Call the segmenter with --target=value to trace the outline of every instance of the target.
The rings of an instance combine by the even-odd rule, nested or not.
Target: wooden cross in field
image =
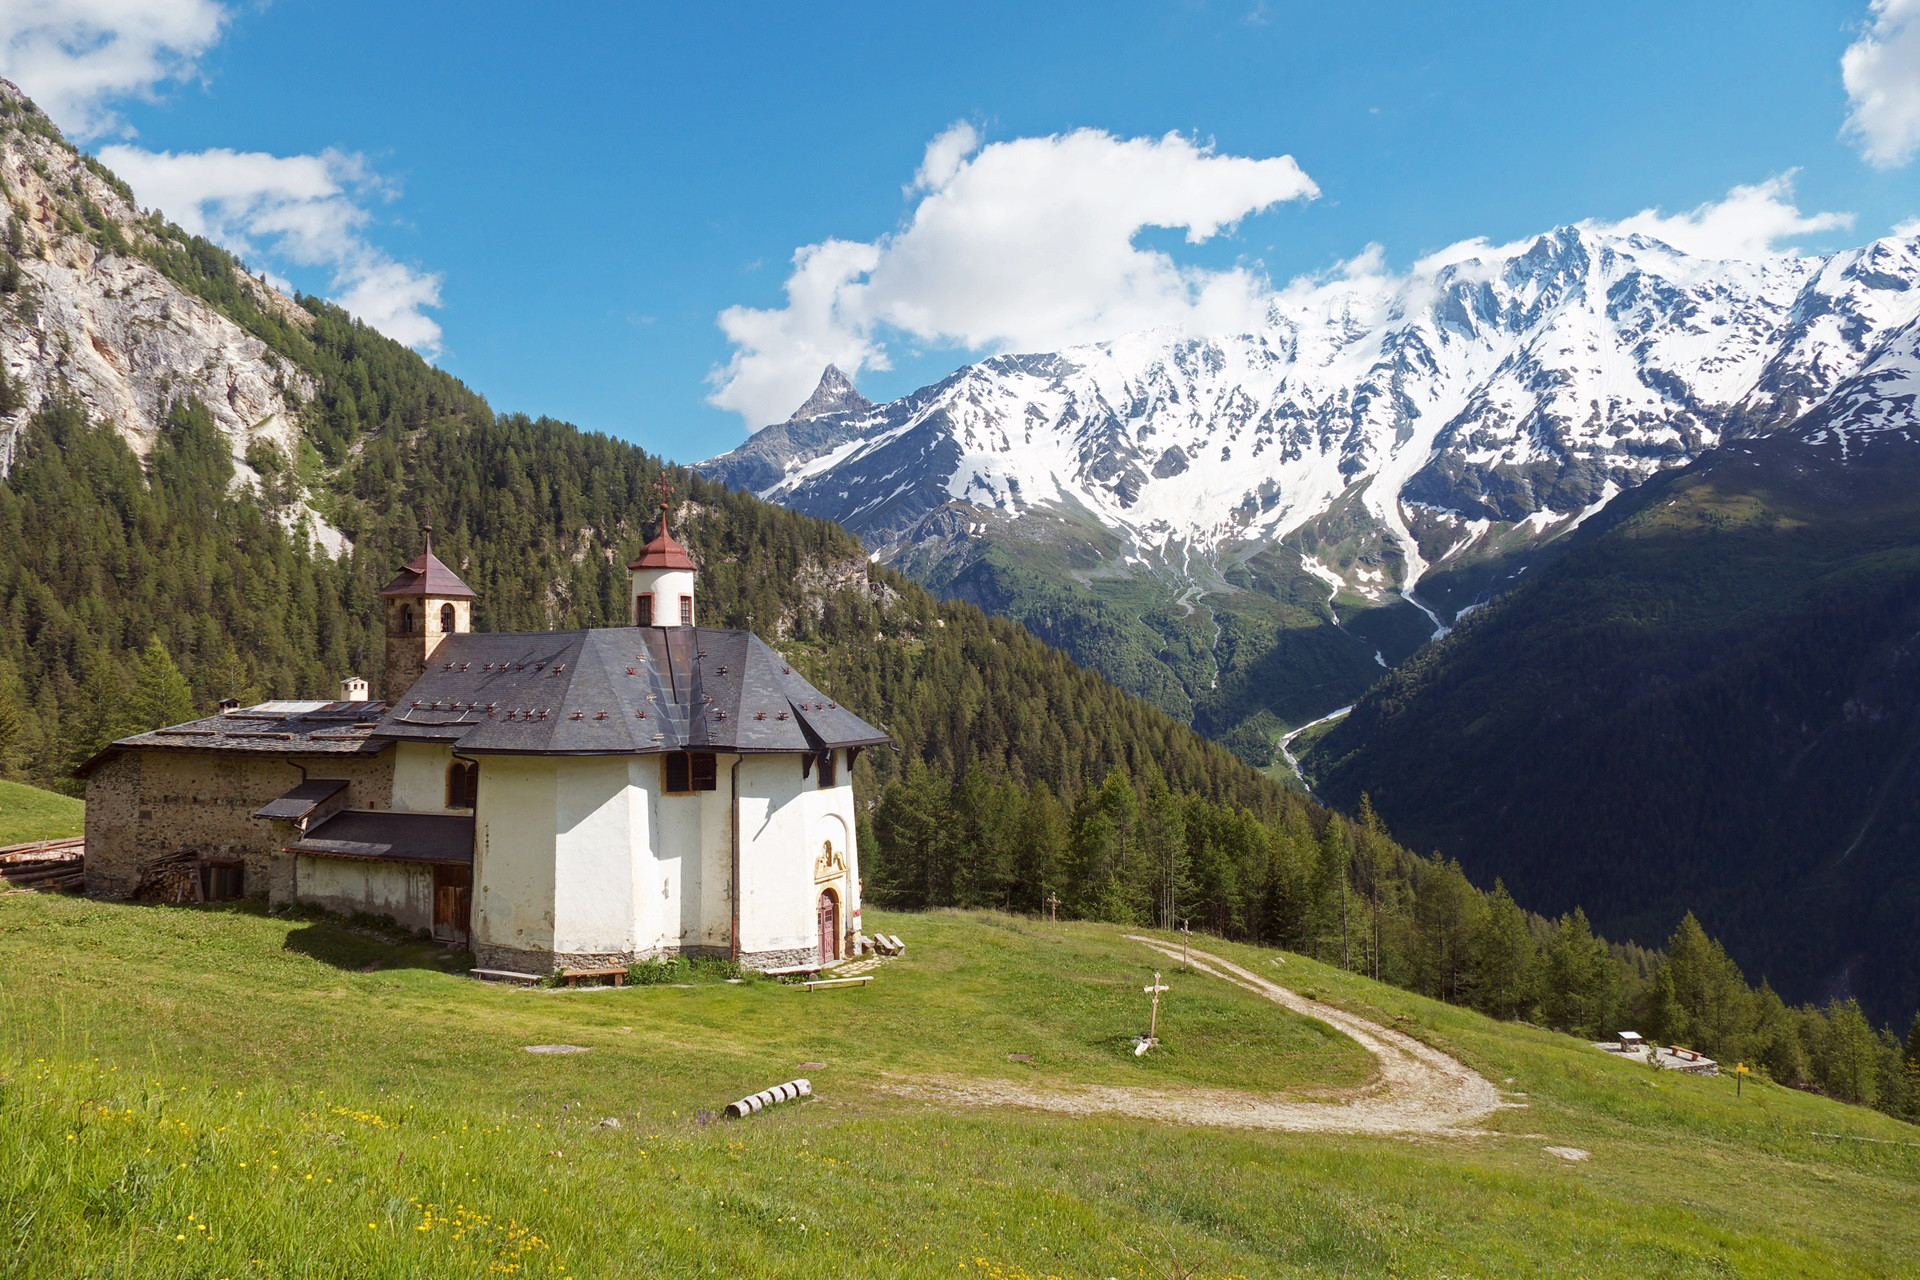
[[[1157,1012],[1160,995],[1170,989],[1160,981],[1161,973],[1155,970],[1153,983],[1142,989],[1152,997],[1149,1035],[1136,1043],[1136,1056],[1141,1056],[1149,1049],[1157,1044]]]
[[[1050,907],[1050,918],[1052,923],[1057,923],[1057,909],[1060,903],[1056,893],[1044,900],[1046,905]]]

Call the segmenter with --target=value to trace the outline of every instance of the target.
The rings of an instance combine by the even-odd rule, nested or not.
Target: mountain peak
[[[874,408],[874,403],[861,395],[842,371],[835,365],[829,363],[825,368],[818,384],[808,399],[790,416],[789,421],[798,421],[838,413],[860,412]]]

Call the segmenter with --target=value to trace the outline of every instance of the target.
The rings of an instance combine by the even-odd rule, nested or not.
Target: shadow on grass
[[[367,973],[392,969],[418,969],[463,974],[475,963],[471,952],[407,933],[388,918],[359,915],[344,917],[309,908],[298,908],[286,915],[301,924],[289,933],[283,945],[286,949],[340,969]]]
[[[359,914],[344,916],[307,905],[272,911],[264,900],[251,898],[209,903],[173,903],[135,900],[117,904],[149,910],[249,916],[286,920],[297,924],[284,941],[283,948],[339,969],[366,972],[394,969],[416,969],[465,974],[476,963],[472,953],[407,931],[390,917]]]

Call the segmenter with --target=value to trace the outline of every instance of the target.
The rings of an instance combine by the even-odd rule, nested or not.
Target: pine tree
[[[1913,1021],[1906,1036],[1902,1059],[1906,1083],[1906,1105],[1905,1118],[1920,1124],[1920,1011],[1916,1011]]]
[[[1851,998],[1829,1005],[1824,1033],[1820,1037],[1816,1057],[1816,1069],[1822,1088],[1847,1101],[1871,1104],[1877,1092],[1877,1039],[1857,1001]]]
[[[1523,911],[1517,905],[1498,878],[1475,936],[1475,1004],[1495,1018],[1512,1019],[1522,1016],[1532,1002],[1533,972],[1537,951]]]
[[[1708,936],[1690,911],[1677,927],[1666,949],[1675,995],[1686,1016],[1686,1027],[1696,1046],[1713,1056],[1738,1055],[1752,1024],[1751,995],[1741,972],[1717,941]]]
[[[142,654],[136,682],[129,704],[128,719],[138,732],[182,723],[194,717],[192,694],[187,682],[159,637],[152,636]]]
[[[16,772],[25,730],[25,715],[15,695],[16,676],[10,664],[0,664],[0,777],[7,777]]]

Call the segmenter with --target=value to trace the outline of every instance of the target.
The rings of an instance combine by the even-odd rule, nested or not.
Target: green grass
[[[1526,1105],[1497,1113],[1484,1136],[1446,1141],[1248,1133],[1001,1109],[945,1109],[893,1093],[888,1086],[928,1076],[1283,1089],[1362,1081],[1371,1067],[1351,1042],[1212,978],[1172,971],[1159,1052],[1133,1059],[1153,956],[1112,929],[960,913],[872,918],[910,943],[869,988],[814,992],[772,983],[568,992],[509,991],[442,971],[459,962],[425,943],[390,944],[335,920],[282,920],[243,910],[140,907],[25,894],[0,900],[0,1276],[997,1276],[1140,1277],[1171,1274],[1171,1255],[1200,1276],[1467,1275],[1803,1276],[1912,1274],[1920,1254],[1920,1148],[1811,1137],[1815,1132],[1920,1142],[1920,1132],[1875,1114],[1772,1087],[1651,1075],[1558,1035],[1493,1022],[1294,957],[1209,941],[1209,947],[1357,1011],[1408,1017],[1412,1032],[1461,1055]],[[804,1073],[819,1096],[737,1123],[712,1114],[735,1096]],[[1592,1160],[1571,1165],[1543,1153],[1552,1144],[1590,1149]],[[581,1044],[584,1055],[532,1056],[535,1043]]]
[[[0,780],[0,846],[79,835],[83,832],[84,804],[82,800],[14,782]]]

